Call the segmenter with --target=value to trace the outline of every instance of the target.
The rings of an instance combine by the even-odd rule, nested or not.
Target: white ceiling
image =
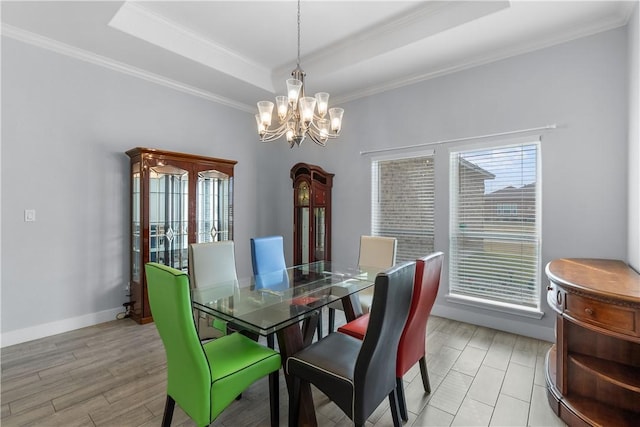
[[[150,1],[134,2],[112,1],[37,2],[29,1],[2,1],[2,34],[179,89],[247,111],[255,111],[255,102],[285,93],[284,81],[296,64],[297,46],[297,7],[295,1],[262,1]],[[301,6],[301,66],[307,74],[305,83],[307,94],[325,90],[331,94],[330,104],[334,105],[393,88],[624,25],[637,1],[375,1],[303,0]]]

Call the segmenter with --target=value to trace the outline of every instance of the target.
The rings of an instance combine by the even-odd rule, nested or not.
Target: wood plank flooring
[[[160,426],[165,398],[166,364],[164,350],[154,324],[139,325],[126,318],[1,349],[1,426]],[[551,343],[431,316],[427,336],[428,364],[432,392],[429,396],[424,393],[417,364],[404,378],[409,417],[406,426],[564,426],[563,422],[553,414],[547,402],[544,383],[544,356]],[[212,426],[269,426],[268,388],[266,379],[254,384],[214,422]],[[314,389],[316,414],[321,427],[348,426],[352,422],[320,392]],[[386,400],[367,421],[367,427],[393,426],[389,408]],[[280,388],[280,425],[287,426],[288,395],[281,375]],[[194,426],[192,422],[177,405],[172,426]],[[338,313],[337,324],[344,323]]]

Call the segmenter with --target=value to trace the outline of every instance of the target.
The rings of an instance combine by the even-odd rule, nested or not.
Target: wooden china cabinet
[[[161,150],[137,147],[126,152],[130,159],[130,225],[131,229],[130,246],[130,303],[129,312],[132,318],[139,323],[153,322],[148,300],[144,266],[148,262],[158,262],[185,271],[188,267],[188,244],[233,239],[233,174],[236,161]]]
[[[294,207],[294,264],[296,265],[323,260],[331,261],[331,193],[334,174],[324,171],[321,167],[305,163],[298,163],[291,168],[290,176],[293,181]]]
[[[548,400],[555,413],[570,426],[638,426],[640,422],[640,275],[622,261],[597,259],[557,259],[547,264],[546,273],[550,281],[547,296],[548,305],[556,312],[556,342],[547,355],[546,366],[546,377]]]

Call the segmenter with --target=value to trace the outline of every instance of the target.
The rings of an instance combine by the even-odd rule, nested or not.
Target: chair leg
[[[428,394],[432,393],[431,392],[430,383],[427,369],[425,356],[423,356],[419,361],[420,371],[421,369],[421,375],[425,392]]]
[[[389,394],[389,401],[391,409],[392,416],[393,422],[394,427],[400,427],[401,425],[399,414],[398,401],[395,389]]]
[[[270,405],[271,427],[277,427],[279,424],[279,369],[269,374],[269,383]]]
[[[317,334],[317,339],[318,341],[321,340],[322,336],[322,322],[323,324],[322,317],[322,308],[321,308],[318,315]]]
[[[171,424],[173,414],[175,405],[175,401],[171,396],[167,395],[163,417],[162,424],[163,427],[169,427]]]
[[[270,349],[274,349],[274,333],[267,335],[267,344]]]
[[[335,309],[331,308],[328,308],[329,312],[328,329],[328,333],[332,333],[334,332],[335,322]]]
[[[289,378],[291,378],[292,386],[289,395],[289,427],[294,427],[298,426],[299,422],[300,410],[300,396],[301,380],[297,377],[293,376]]]
[[[396,378],[396,393],[399,406],[400,415],[403,421],[408,421],[408,415],[406,405],[406,399],[405,401],[403,382],[402,378]]]

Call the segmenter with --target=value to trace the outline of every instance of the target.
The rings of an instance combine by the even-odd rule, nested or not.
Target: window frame
[[[542,292],[541,256],[542,240],[541,232],[542,228],[542,199],[541,195],[542,183],[541,153],[542,147],[540,135],[532,135],[524,137],[490,140],[450,146],[447,151],[449,164],[449,186],[448,190],[449,200],[449,252],[448,261],[449,281],[447,288],[446,301],[454,303],[531,318],[539,319],[543,317],[542,305],[543,301]],[[534,292],[530,295],[536,295],[536,306],[533,307],[461,294],[452,292],[452,285],[454,278],[454,264],[460,258],[454,252],[454,241],[458,235],[457,227],[459,223],[456,219],[458,214],[459,170],[454,157],[461,153],[485,150],[500,149],[532,144],[536,146],[535,217],[535,238],[537,242]]]
[[[433,189],[432,210],[431,227],[433,251],[436,243],[435,238],[435,224],[436,208],[435,204],[437,183],[436,182],[436,154],[434,149],[423,149],[419,150],[399,152],[392,154],[379,155],[371,157],[369,165],[371,188],[371,235],[386,236],[385,234],[381,234],[377,231],[376,222],[376,218],[379,200],[378,195],[379,188],[377,178],[378,171],[374,171],[374,166],[381,162],[405,160],[409,160],[418,158],[429,157],[432,163],[432,185]],[[396,236],[392,236],[398,238],[398,252],[401,253],[401,240]],[[402,261],[402,256],[396,259],[398,263]],[[420,256],[428,255],[426,252]]]

